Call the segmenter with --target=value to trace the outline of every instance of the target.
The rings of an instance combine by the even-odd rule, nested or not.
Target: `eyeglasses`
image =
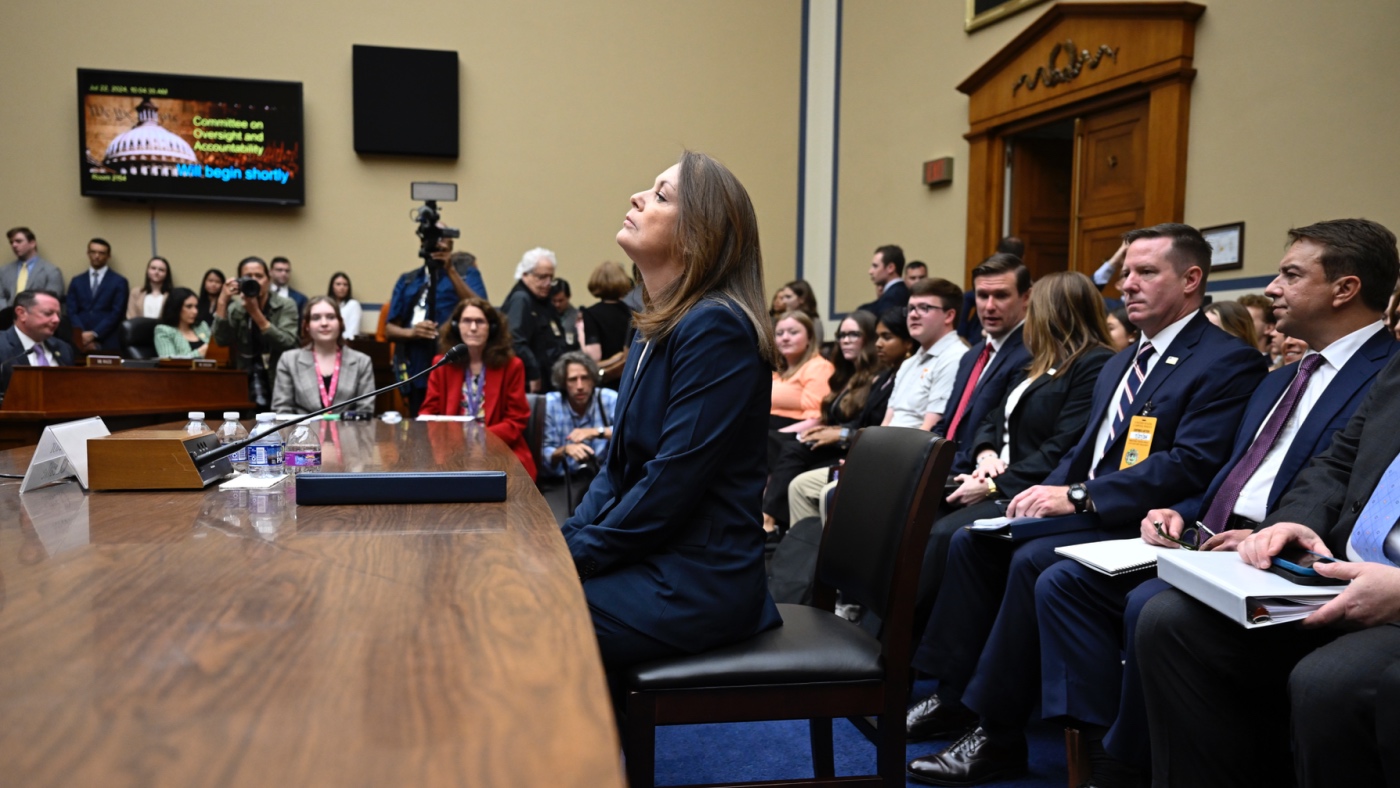
[[[555,278],[553,274],[546,274],[531,272],[525,274],[541,282],[553,282]]]
[[[919,303],[917,304],[911,304],[905,307],[903,311],[904,316],[908,317],[911,313],[916,311],[924,316],[935,310],[944,311],[950,311],[948,308],[926,303]]]
[[[462,318],[458,321],[460,325],[465,325],[469,327],[482,326],[488,325],[488,321],[484,319],[474,318]]]
[[[862,338],[862,333],[858,331],[849,331],[847,332],[840,332],[836,334],[836,338],[838,341],[842,341],[854,339],[857,340]]]
[[[1152,521],[1156,533],[1160,538],[1173,543],[1184,549],[1193,551],[1198,549],[1200,545],[1216,534],[1199,521],[1193,527],[1184,528],[1180,538],[1172,536],[1165,530],[1165,524],[1161,521]]]

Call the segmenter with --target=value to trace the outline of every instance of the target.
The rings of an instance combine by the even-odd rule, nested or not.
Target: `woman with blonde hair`
[[[1246,307],[1232,301],[1215,301],[1205,306],[1204,311],[1207,318],[1211,323],[1246,342],[1252,347],[1257,347],[1259,343],[1252,316]]]
[[[637,332],[623,372],[609,460],[562,531],[584,587],[605,667],[610,671],[650,659],[703,651],[739,641],[782,622],[767,590],[760,505],[767,472],[763,459],[771,388],[770,372],[778,360],[765,299],[757,221],[748,193],[730,171],[709,156],[688,151],[646,189],[633,195],[616,240],[641,272],[645,310],[635,317]]]

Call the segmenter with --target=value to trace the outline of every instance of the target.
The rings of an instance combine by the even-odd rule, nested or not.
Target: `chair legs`
[[[655,760],[656,716],[654,701],[642,693],[633,692],[626,695],[627,717],[625,739],[623,743],[626,760],[626,770],[629,788],[653,788],[655,783]]]
[[[886,708],[878,720],[877,772],[886,788],[899,788],[906,785],[905,771],[906,753],[905,707],[903,699],[887,699]]]
[[[833,777],[835,773],[834,764],[833,723],[832,718],[812,718],[809,722],[813,769],[815,778]]]

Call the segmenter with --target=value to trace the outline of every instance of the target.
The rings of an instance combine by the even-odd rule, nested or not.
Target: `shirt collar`
[[[991,348],[993,353],[1000,351],[1005,343],[1016,331],[1020,330],[1022,325],[1024,325],[1024,320],[1014,327],[1011,331],[1006,333],[1001,339],[995,339],[989,336],[987,338],[987,342]]]
[[[1156,353],[1159,357],[1163,355],[1188,323],[1199,314],[1201,310],[1195,310],[1159,331],[1155,336],[1148,338],[1145,332],[1139,342],[1138,352],[1140,352],[1143,343],[1150,341]]]
[[[1378,331],[1387,330],[1383,322],[1378,320],[1344,336],[1336,340],[1320,351],[1314,351],[1323,356],[1324,360],[1335,369],[1340,370],[1360,348],[1367,341]]]

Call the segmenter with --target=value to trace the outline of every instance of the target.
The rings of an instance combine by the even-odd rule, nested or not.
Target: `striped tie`
[[[1144,341],[1129,374],[1121,396],[1118,402],[1115,417],[1110,429],[1105,447],[1112,444],[1116,436],[1122,428],[1127,416],[1132,410],[1132,406],[1136,395],[1145,379],[1147,364],[1155,349],[1149,341]]]

